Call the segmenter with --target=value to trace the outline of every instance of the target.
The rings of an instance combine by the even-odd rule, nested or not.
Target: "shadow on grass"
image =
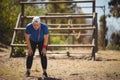
[[[74,55],[68,55],[70,56],[65,55],[63,56],[58,56],[60,57],[54,56],[50,56],[47,58],[57,60],[66,59],[75,60],[73,59],[86,60],[90,60],[91,56],[89,55],[76,55],[78,56]]]
[[[97,57],[95,61],[120,61],[119,59],[108,59],[100,57]]]
[[[29,78],[28,76],[28,80],[30,79],[31,80],[31,79],[40,80],[63,80],[61,79],[49,77],[46,78],[34,76],[30,76]]]
[[[6,52],[2,49],[0,49],[0,52]]]
[[[74,59],[82,60],[86,60],[91,61],[91,59],[92,61],[91,56],[87,55],[83,55],[81,56],[75,56],[63,57],[64,56],[60,57],[57,57],[53,56],[48,58],[50,59],[59,60],[64,59],[76,60]],[[96,56],[95,61],[120,61],[120,59],[110,58],[97,57]]]

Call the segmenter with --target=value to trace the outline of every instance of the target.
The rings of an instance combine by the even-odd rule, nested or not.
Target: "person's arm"
[[[48,45],[48,36],[50,35],[46,34],[44,36],[44,42],[43,47]]]
[[[44,41],[42,51],[43,55],[46,55],[47,54],[47,50],[46,50],[48,43],[48,39],[49,35],[48,28],[49,27],[45,26],[44,33]]]
[[[31,49],[30,40],[30,34],[26,34],[25,32],[25,37],[28,49]]]
[[[47,50],[46,50],[48,43],[48,34],[45,34],[44,37],[43,49],[42,50],[43,55],[46,55],[47,54]]]
[[[32,50],[30,42],[30,34],[26,34],[25,32],[25,37],[28,49],[28,55],[31,55],[32,54]]]

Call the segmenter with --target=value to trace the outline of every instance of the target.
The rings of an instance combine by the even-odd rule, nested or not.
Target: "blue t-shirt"
[[[26,34],[30,34],[30,40],[34,41],[35,42],[39,42],[44,40],[44,35],[49,33],[48,30],[48,26],[46,24],[42,23],[41,24],[40,28],[37,30],[34,29],[32,23],[29,23],[26,27],[26,31],[25,29]]]

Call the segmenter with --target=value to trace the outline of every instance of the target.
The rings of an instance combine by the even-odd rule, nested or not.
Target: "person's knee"
[[[29,60],[33,59],[33,57],[34,56],[30,55],[27,57]]]

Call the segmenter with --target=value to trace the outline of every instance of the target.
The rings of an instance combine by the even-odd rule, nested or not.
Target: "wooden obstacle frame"
[[[48,47],[92,47],[91,59],[94,59],[95,61],[95,54],[98,50],[98,33],[97,18],[97,13],[95,13],[95,0],[85,0],[81,1],[56,1],[42,2],[36,1],[38,2],[20,2],[21,6],[21,12],[18,16],[15,28],[14,29],[13,37],[12,40],[11,44],[10,57],[12,57],[14,51],[14,47],[26,47],[26,44],[17,44],[15,43],[16,39],[17,34],[16,36],[17,31],[22,31],[26,29],[22,27],[20,27],[20,25],[23,26],[25,18],[26,19],[31,19],[35,16],[25,16],[24,13],[24,7],[25,9],[24,5],[29,4],[53,4],[68,3],[92,3],[92,13],[86,14],[82,14],[66,13],[47,13],[46,16],[40,16],[41,19],[45,19],[46,20],[46,24],[49,26],[80,26],[79,28],[74,28],[76,27],[72,28],[49,28],[50,31],[56,31],[69,30],[73,31],[71,30],[93,30],[93,33],[91,34],[80,34],[83,36],[92,36],[92,43],[90,44],[49,44]],[[92,24],[47,24],[47,19],[53,19],[55,18],[76,18],[74,19],[79,18],[91,18],[92,20]],[[76,34],[74,34],[50,34],[50,36],[72,36]],[[84,27],[80,27],[82,26],[86,26]]]

